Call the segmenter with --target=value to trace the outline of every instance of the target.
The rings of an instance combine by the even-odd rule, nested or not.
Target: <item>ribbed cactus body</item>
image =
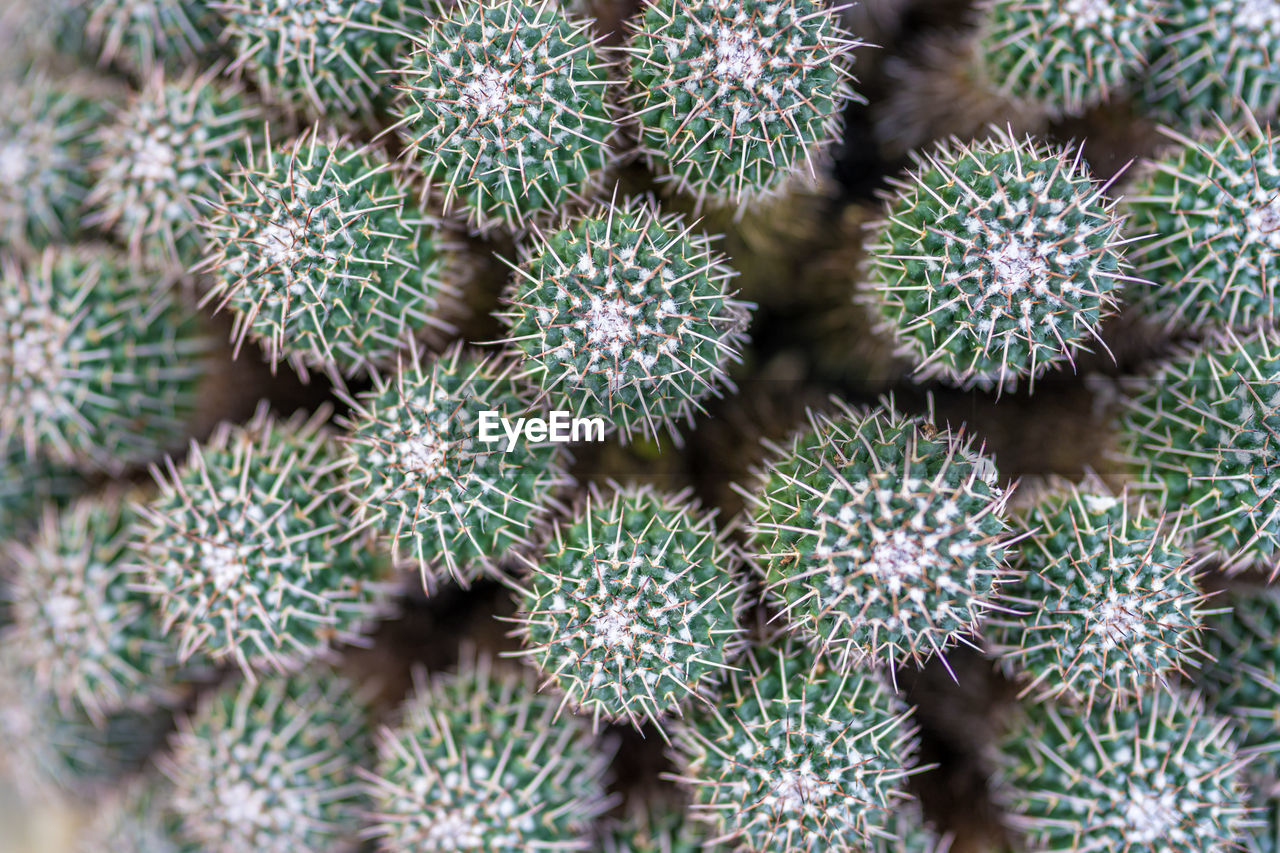
[[[101,52],[102,58],[135,73],[145,75],[160,67],[175,69],[190,66],[213,55],[224,24],[209,0],[77,0],[87,15],[85,30],[91,41]]]

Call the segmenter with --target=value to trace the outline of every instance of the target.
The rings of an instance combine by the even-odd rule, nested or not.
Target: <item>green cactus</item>
[[[441,191],[446,212],[456,209],[475,227],[485,231],[501,226],[517,230],[593,195],[613,157],[611,148],[616,130],[609,101],[610,68],[596,47],[589,20],[566,14],[557,4],[536,0],[490,0],[457,4],[427,23],[425,31],[412,36],[414,49],[399,71],[399,130],[430,183]]]
[[[650,795],[643,799],[629,799],[626,811],[621,817],[611,817],[600,823],[598,849],[605,853],[705,853],[713,853],[724,848],[710,843],[705,825],[691,819],[686,803],[675,795]]]
[[[535,849],[586,849],[593,820],[609,808],[603,782],[613,747],[597,742],[585,720],[559,712],[556,700],[538,695],[530,671],[498,668],[486,657],[465,653],[457,671],[418,680],[417,688],[404,707],[400,724],[381,733],[377,766],[366,782],[374,813],[368,835],[377,839],[383,851],[476,849],[498,853],[519,853]]]
[[[1120,217],[1086,170],[1077,151],[1057,150],[998,131],[993,137],[970,145],[942,146],[929,155],[913,155],[918,170],[891,183],[896,192],[888,199],[885,216],[868,239],[863,292],[859,294],[877,319],[879,332],[895,342],[901,355],[914,361],[919,378],[939,378],[968,387],[1006,389],[1025,379],[1031,383],[1057,363],[1068,362],[1098,339],[1098,325],[1114,310],[1119,282],[1126,280]]]
[[[212,56],[222,31],[222,22],[209,0],[76,0],[87,15],[85,31],[91,43],[100,47],[102,59],[145,77],[161,67],[189,67]]]
[[[508,308],[500,315],[510,330],[508,339],[530,362],[529,372],[555,400],[584,417],[605,416],[617,424],[627,442],[637,433],[650,439],[682,420],[690,422],[704,399],[732,386],[725,371],[729,362],[739,360],[738,347],[743,344],[751,305],[734,299],[726,284],[734,274],[711,248],[710,239],[693,231],[678,214],[663,214],[651,198],[626,198],[619,204],[602,205],[531,245],[506,297]]]
[[[496,571],[497,561],[515,549],[528,547],[536,529],[553,506],[556,495],[572,483],[564,469],[568,459],[562,447],[548,443],[483,443],[481,421],[487,411],[512,419],[535,414],[534,390],[514,376],[515,361],[472,354],[458,344],[434,360],[424,360],[414,348],[394,376],[375,378],[374,387],[352,401],[353,410],[347,419],[347,488],[362,518],[374,518],[376,526],[391,537],[397,561],[415,564],[429,593],[448,577],[465,584]]]
[[[628,50],[631,93],[627,100],[642,154],[660,181],[713,206],[744,205],[782,190],[790,176],[815,169],[814,162],[827,144],[836,141],[844,107],[857,98],[852,87],[850,51],[862,44],[841,29],[839,12],[816,0],[647,0],[634,26]]]
[[[262,343],[273,366],[284,360],[305,376],[309,367],[318,367],[335,376],[362,373],[390,360],[413,333],[435,338],[452,329],[439,315],[455,294],[454,244],[439,222],[420,211],[408,197],[407,177],[377,149],[357,146],[346,139],[314,132],[305,134],[280,150],[269,145],[221,182],[220,196],[205,224],[206,258],[201,266],[215,277],[206,299],[231,306],[236,317],[232,336],[238,348],[247,337]]]
[[[61,506],[81,488],[82,484],[79,477],[69,469],[39,457],[30,458],[18,437],[12,436],[5,440],[0,440],[0,540],[15,539],[33,525],[45,505]]]
[[[766,584],[766,593],[799,636],[831,653],[838,664],[918,665],[972,634],[1000,594],[1000,585],[1011,578],[1004,555],[1009,539],[1004,513],[1007,495],[996,483],[995,463],[960,434],[936,428],[931,417],[908,417],[895,410],[891,399],[884,408],[861,413],[836,400],[834,417],[811,412],[809,429],[797,433],[785,448],[767,444],[772,456],[758,476],[761,487],[741,492],[749,503],[751,541]]]
[[[740,558],[715,523],[687,493],[665,494],[646,487],[614,488],[610,495],[594,491],[571,521],[556,525],[542,556],[529,560],[530,576],[522,582],[516,618],[527,656],[566,697],[565,705],[591,715],[594,721],[628,720],[638,728],[645,720],[662,724],[661,717],[694,700],[711,701],[711,689],[730,667],[743,642],[738,616],[743,604],[742,587],[734,575]]]

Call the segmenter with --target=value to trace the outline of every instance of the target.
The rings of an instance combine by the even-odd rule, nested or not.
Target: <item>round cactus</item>
[[[1005,98],[1036,104],[1052,116],[1079,115],[1123,89],[1144,70],[1160,36],[1160,19],[1167,11],[1167,0],[984,0],[979,10],[976,52],[986,83]]]
[[[884,833],[893,811],[906,796],[904,786],[916,746],[907,711],[875,673],[859,670],[841,674],[824,658],[789,641],[749,652],[745,662],[732,672],[719,702],[694,708],[675,727],[676,760],[680,779],[693,790],[693,815],[711,823],[712,836],[736,849],[754,851],[798,850],[860,851]]]
[[[651,199],[626,199],[619,205],[602,206],[538,241],[530,248],[506,298],[509,306],[502,317],[511,331],[508,340],[532,362],[529,371],[560,402],[584,416],[606,416],[620,426],[625,441],[637,432],[649,438],[702,410],[699,401],[731,385],[724,369],[730,361],[738,360],[737,347],[743,343],[751,305],[733,299],[726,283],[734,274],[711,249],[709,239],[692,231],[678,215],[661,213]]]
[[[1124,399],[1117,429],[1120,454],[1143,488],[1156,494],[1162,504],[1183,514],[1182,525],[1196,540],[1198,549],[1219,558],[1228,572],[1254,566],[1274,569],[1280,546],[1280,511],[1275,503],[1280,485],[1280,443],[1280,333],[1265,330],[1245,337],[1222,336],[1171,358],[1150,376],[1136,383],[1133,393]]]
[[[612,159],[610,148],[616,130],[608,102],[609,70],[595,46],[589,21],[565,14],[557,4],[533,0],[495,0],[459,4],[429,22],[425,32],[413,36],[414,50],[400,69],[399,130],[432,184],[443,189],[445,210],[458,209],[479,229],[526,227],[531,217],[542,219],[593,194]]]
[[[107,227],[137,254],[142,251],[189,269],[198,259],[202,241],[196,226],[200,210],[197,201],[214,195],[214,173],[227,170],[232,162],[244,162],[263,133],[264,111],[238,89],[219,84],[207,73],[198,77],[190,74],[168,80],[161,74],[150,75],[144,89],[131,97],[95,135],[99,155],[92,165],[95,184],[87,202],[92,211],[87,221]]]
[[[7,319],[0,327],[0,433],[18,436],[30,457],[40,455],[67,464],[119,472],[129,466],[154,459],[166,449],[180,443],[195,412],[201,382],[206,373],[203,357],[211,346],[194,311],[169,288],[165,276],[130,265],[122,255],[103,247],[55,248],[24,264],[9,263],[0,273],[0,308]]]
[[[840,29],[840,11],[813,0],[648,0],[636,22],[628,50],[631,93],[628,100],[642,153],[656,175],[703,203],[743,205],[780,190],[790,175],[814,168],[814,156],[828,143],[837,140],[841,114],[853,95],[850,52],[862,44]]]
[[[714,524],[714,514],[707,514],[685,493],[666,495],[645,487],[630,487],[605,496],[594,492],[570,522],[557,525],[544,554],[529,562],[532,574],[523,584],[517,617],[527,656],[566,695],[566,703],[599,721],[625,719],[638,727],[644,721],[657,719],[695,697],[707,702],[709,689],[730,665],[742,641],[737,615],[742,605],[742,587],[735,578],[738,556]]]
[[[398,562],[407,559],[416,564],[429,593],[448,577],[465,584],[495,570],[497,561],[513,549],[528,546],[531,533],[550,509],[556,493],[571,483],[563,468],[568,459],[561,446],[532,442],[482,442],[482,421],[487,411],[512,420],[537,413],[532,404],[533,389],[514,377],[515,361],[472,355],[457,344],[441,357],[426,363],[414,348],[393,377],[376,378],[372,389],[353,400],[353,411],[345,423],[349,430],[347,487],[359,511],[390,536]]]
[[[464,655],[458,671],[419,680],[416,691],[404,707],[401,723],[381,733],[376,771],[368,775],[367,788],[374,807],[369,835],[379,839],[380,849],[393,853],[408,850],[484,850],[493,853],[519,853],[534,849],[587,849],[593,820],[609,807],[603,787],[611,750],[595,740],[586,721],[558,712],[557,701],[537,695],[530,672],[496,668],[488,658]]]
[[[222,30],[222,23],[209,0],[78,0],[87,14],[86,33],[93,43],[100,46],[102,58],[133,72],[145,75],[160,67],[188,67],[211,55]]]
[[[1111,709],[1097,703],[1089,713],[1051,703],[1032,705],[1014,722],[998,747],[995,795],[1008,812],[1011,825],[1026,837],[1027,849],[1159,851],[1170,853],[1223,853],[1234,848],[1243,828],[1245,809],[1230,728],[1226,720],[1206,712],[1199,697],[1157,690],[1149,692],[1131,709]]]
[[[921,379],[939,377],[966,387],[1008,389],[1024,378],[1032,382],[1056,363],[1068,361],[1098,338],[1098,323],[1115,309],[1117,284],[1125,278],[1120,217],[1084,168],[1078,152],[1055,150],[1001,133],[987,140],[954,148],[940,146],[932,155],[913,155],[919,169],[904,180],[891,181],[897,192],[888,199],[886,216],[868,240],[867,283],[860,297],[869,303],[881,333],[893,339],[902,355],[912,360]]]
[[[367,701],[346,679],[330,672],[310,672],[288,678],[274,677],[256,683],[248,682],[211,694],[192,715],[181,722],[172,743],[172,753],[160,760],[161,769],[172,780],[171,806],[180,819],[182,837],[206,853],[296,853],[301,850],[322,853],[351,849],[361,826],[360,817],[364,805],[355,771],[372,757],[372,738]]]
[[[838,664],[917,665],[973,633],[1010,575],[1005,560],[1007,521],[1003,518],[1007,496],[996,483],[995,463],[961,435],[936,428],[930,418],[904,416],[891,407],[860,414],[836,400],[837,416],[810,414],[810,428],[795,435],[785,449],[769,444],[773,457],[759,474],[762,486],[744,494],[750,504],[752,542],[767,584],[767,593],[800,636],[832,653]]]
[[[1027,681],[1024,693],[1034,693],[1037,698],[1058,698],[1089,707],[1096,701],[1114,705],[1129,701],[1148,689],[1167,688],[1176,674],[1196,666],[1203,594],[1197,589],[1193,564],[1184,556],[1180,532],[1161,518],[1153,518],[1142,503],[1131,506],[1123,496],[1112,496],[1099,481],[1080,486],[1059,484],[1016,517],[1023,535],[1010,562],[1025,574],[1001,589],[1009,609],[993,617],[988,633],[1008,672]]]
[[[319,428],[326,411],[304,422],[298,415],[281,424],[262,406],[247,425],[235,427],[223,422],[204,446],[194,445],[181,467],[168,459],[164,471],[155,470],[161,493],[142,507],[136,551],[141,588],[158,598],[165,623],[184,662],[195,654],[219,662],[236,662],[248,675],[265,670],[285,671],[328,653],[339,643],[358,643],[369,622],[385,608],[389,585],[380,581],[386,567],[359,526],[350,524],[355,509],[340,494],[340,457],[335,441]]]
[[[1136,307],[1171,330],[1218,328],[1243,329],[1280,320],[1280,309],[1273,291],[1274,270],[1280,266],[1280,152],[1271,134],[1252,124],[1239,131],[1224,126],[1199,141],[1166,130],[1176,144],[1174,150],[1149,163],[1128,194],[1129,232],[1151,238],[1139,244],[1131,255],[1138,275],[1158,282],[1138,281],[1129,294]]]
[[[389,360],[413,333],[436,334],[451,329],[439,316],[443,301],[454,298],[453,244],[439,224],[408,201],[407,179],[377,149],[356,146],[345,139],[309,133],[279,151],[269,146],[224,180],[212,214],[204,224],[207,256],[202,266],[215,276],[208,298],[235,311],[233,337],[238,347],[246,337],[262,342],[273,365],[285,359],[304,376],[309,365],[334,374],[357,374]]]

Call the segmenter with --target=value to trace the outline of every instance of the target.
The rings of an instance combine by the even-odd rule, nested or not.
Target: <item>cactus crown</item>
[[[372,147],[357,147],[343,138],[308,132],[281,151],[270,146],[222,181],[221,196],[206,224],[206,267],[216,276],[208,297],[234,308],[237,346],[248,336],[263,343],[273,364],[285,359],[305,375],[307,365],[348,374],[364,372],[386,360],[415,333],[450,329],[438,315],[443,301],[453,299],[452,244],[436,222],[407,201],[406,178]]]
[[[534,849],[586,849],[592,820],[610,807],[603,788],[611,750],[596,741],[584,719],[558,713],[557,702],[536,694],[530,671],[496,668],[488,658],[464,653],[458,671],[420,680],[413,696],[405,705],[400,725],[382,732],[376,773],[370,774],[367,785],[376,815],[369,834],[380,839],[384,851],[477,849],[499,853],[519,853]]]
[[[708,688],[727,668],[742,642],[736,615],[742,604],[741,588],[733,576],[738,557],[716,528],[713,514],[705,514],[687,493],[664,495],[646,487],[615,488],[611,497],[593,493],[570,524],[557,525],[544,554],[530,564],[532,572],[521,594],[518,618],[528,657],[566,694],[568,705],[591,713],[594,719],[629,719],[637,728],[644,719],[654,720],[694,696],[706,701]]]
[[[205,446],[194,445],[181,467],[167,459],[164,471],[154,470],[161,493],[142,507],[137,555],[146,590],[159,599],[167,629],[175,634],[182,660],[201,654],[217,662],[234,661],[248,674],[266,669],[284,671],[327,653],[337,644],[358,641],[368,621],[382,610],[388,589],[378,580],[385,566],[365,542],[361,526],[352,525],[353,508],[339,493],[340,452],[319,425],[328,412],[322,410],[306,422],[298,415],[280,424],[263,405],[246,426],[222,423]]]
[[[810,412],[810,429],[797,433],[785,449],[769,445],[774,457],[759,475],[764,484],[753,493],[743,493],[751,505],[751,531],[756,558],[767,582],[767,592],[802,636],[832,653],[839,664],[897,665],[910,661],[919,664],[973,632],[1007,577],[1005,494],[996,483],[995,463],[959,434],[935,428],[931,419],[901,415],[889,400],[885,408],[858,413],[837,400],[835,417]]]
[[[414,348],[393,377],[375,378],[374,387],[356,400],[349,420],[347,487],[363,514],[377,518],[379,527],[391,536],[396,555],[416,562],[428,592],[448,575],[464,583],[492,570],[497,560],[513,548],[526,546],[533,529],[550,508],[555,492],[570,482],[563,468],[567,456],[558,445],[523,442],[510,447],[506,438],[492,445],[480,442],[481,414],[489,410],[511,420],[531,413],[533,390],[513,376],[514,361],[470,354],[457,344],[441,357],[425,363]]]
[[[147,74],[160,67],[188,67],[211,52],[222,31],[222,23],[209,0],[90,0],[78,0],[89,8],[85,30],[90,39],[101,46],[102,57],[132,71]]]
[[[871,303],[880,329],[892,337],[923,378],[941,377],[964,386],[1004,389],[1023,377],[1033,381],[1058,361],[1069,361],[1098,337],[1099,322],[1113,311],[1122,267],[1120,218],[1085,169],[1077,152],[1056,151],[999,131],[993,138],[970,145],[941,146],[932,155],[914,155],[919,169],[904,180],[892,181],[897,193],[888,199],[886,215],[868,242],[868,292],[862,296]]]
[[[661,213],[653,199],[627,198],[619,205],[602,206],[535,242],[518,272],[507,298],[510,308],[501,316],[510,328],[509,340],[533,362],[530,370],[547,390],[584,415],[604,415],[616,421],[628,441],[635,431],[649,438],[681,419],[691,420],[700,400],[730,385],[724,365],[738,359],[737,346],[742,343],[750,305],[733,299],[726,286],[733,273],[711,249],[709,239],[686,226],[679,215]]]
[[[30,456],[38,453],[65,463],[119,472],[128,466],[153,459],[182,436],[195,407],[196,394],[205,369],[200,357],[210,348],[193,311],[155,274],[130,266],[123,256],[104,247],[53,248],[25,264],[9,263],[0,274],[0,303],[7,322],[0,327],[0,433],[19,436]]]
[[[631,120],[637,124],[641,150],[655,173],[698,200],[741,205],[782,188],[788,176],[811,166],[817,149],[834,139],[843,109],[854,96],[847,67],[850,51],[862,44],[841,30],[838,11],[817,0],[647,0],[630,42]]]
[[[1139,308],[1171,329],[1233,328],[1244,329],[1280,318],[1271,279],[1280,262],[1280,154],[1270,131],[1251,124],[1238,131],[1222,125],[1213,133],[1197,141],[1166,130],[1178,147],[1150,163],[1127,197],[1132,234],[1151,235],[1153,240],[1139,245],[1132,256],[1139,276],[1160,280],[1160,285],[1139,281],[1134,297]]]
[[[523,229],[531,216],[545,216],[591,194],[612,157],[610,148],[615,131],[606,91],[612,81],[592,38],[590,21],[568,16],[550,0],[488,0],[459,4],[429,22],[426,33],[412,36],[416,48],[401,68],[400,129],[431,183],[443,187],[445,210],[456,207],[482,231],[499,225]]]

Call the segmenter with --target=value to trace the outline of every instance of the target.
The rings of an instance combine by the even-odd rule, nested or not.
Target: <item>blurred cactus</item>
[[[223,24],[209,0],[77,0],[87,15],[86,32],[92,43],[99,47],[103,60],[112,62],[136,74],[146,76],[157,68],[166,67],[176,70],[209,58],[214,52]]]
[[[197,848],[181,841],[179,821],[169,806],[170,787],[162,780],[144,776],[105,796],[96,804],[85,825],[80,829],[74,853],[100,853],[103,849],[132,853],[197,853]]]
[[[28,455],[18,436],[13,436],[6,440],[0,440],[0,541],[17,538],[35,523],[45,505],[62,505],[80,489],[82,485],[78,476],[68,469],[37,456],[33,458]]]

